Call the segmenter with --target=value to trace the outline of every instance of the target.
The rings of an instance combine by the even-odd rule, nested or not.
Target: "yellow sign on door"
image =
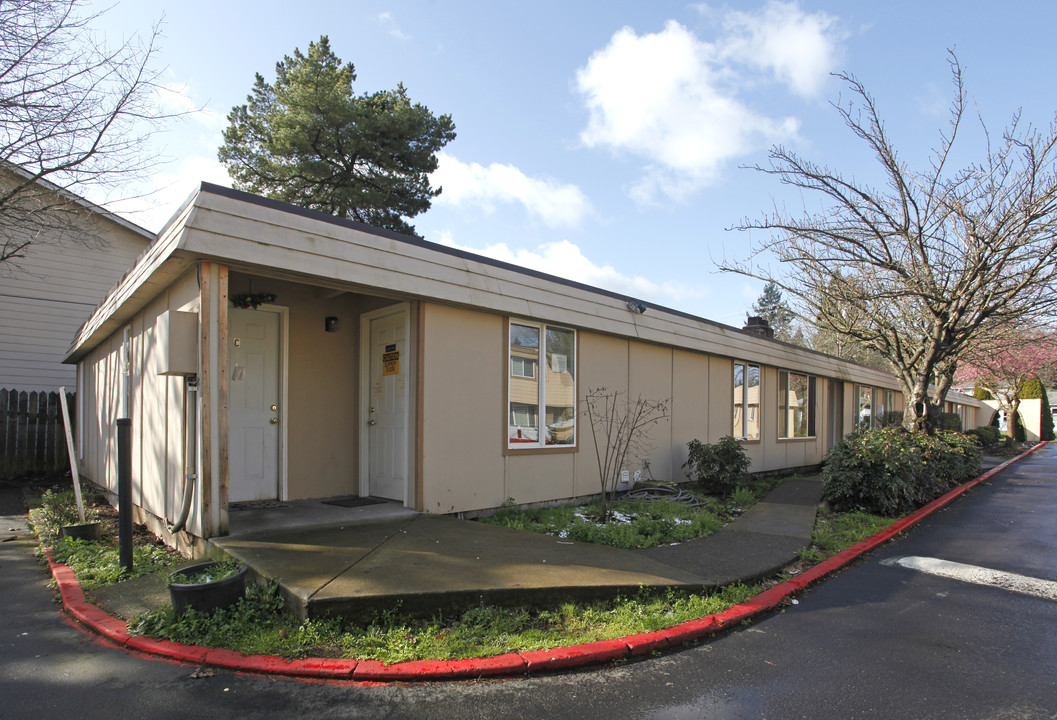
[[[399,374],[399,351],[383,352],[382,363],[382,376],[388,376]]]

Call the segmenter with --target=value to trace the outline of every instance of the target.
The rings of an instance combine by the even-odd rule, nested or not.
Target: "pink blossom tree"
[[[1019,392],[1026,381],[1037,376],[1046,369],[1057,364],[1057,335],[1054,331],[1027,330],[1014,333],[990,334],[983,337],[960,359],[956,377],[956,384],[972,384],[987,391],[995,398],[1010,420],[1007,426],[1007,434],[1013,438],[1015,421],[1021,400]]]

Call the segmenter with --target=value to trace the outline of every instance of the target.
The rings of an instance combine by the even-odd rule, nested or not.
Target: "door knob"
[[[376,424],[378,422],[373,418],[366,420],[367,424],[367,425],[372,426]]]
[[[274,417],[270,419],[270,424],[274,424],[273,425],[278,424],[278,418],[274,418]]]

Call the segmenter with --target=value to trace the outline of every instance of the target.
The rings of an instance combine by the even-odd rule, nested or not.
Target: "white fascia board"
[[[327,218],[205,191],[194,200],[198,211],[189,219],[181,246],[189,252],[247,268],[276,268],[310,282],[315,279],[360,290],[380,289],[387,293],[553,323],[712,354],[881,387],[898,388],[895,376],[889,373],[848,363],[839,359],[676,312],[651,306],[644,315],[627,311],[626,298],[514,268],[466,253],[453,253],[440,246],[378,234]]]
[[[146,249],[123,278],[108,294],[76,334],[64,359],[63,363],[75,363],[108,337],[173,282],[197,261],[194,257],[180,250],[183,222],[193,214],[193,202],[184,206],[180,217],[165,228],[153,244]]]

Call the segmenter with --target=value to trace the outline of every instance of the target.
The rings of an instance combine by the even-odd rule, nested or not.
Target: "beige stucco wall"
[[[275,294],[274,306],[286,308],[288,337],[285,342],[288,367],[280,369],[287,379],[287,397],[285,462],[287,471],[286,498],[291,500],[359,494],[359,450],[360,314],[391,304],[395,301],[352,293],[338,293],[324,288],[233,272],[229,280],[229,297],[251,292]],[[336,332],[325,332],[325,318],[338,317]]]
[[[423,431],[421,443],[422,511],[444,513],[501,505],[515,490],[507,487],[505,460],[500,450],[505,440],[503,378],[506,356],[503,317],[425,303],[420,306],[420,321],[422,325],[421,410]]]
[[[288,443],[284,449],[287,472],[287,498],[295,499],[357,494],[359,487],[358,455],[359,315],[395,301],[350,293],[340,294],[296,283],[253,278],[254,290],[276,294],[275,305],[287,309],[286,352]],[[156,517],[173,521],[183,492],[183,379],[160,375],[163,345],[157,337],[156,320],[166,310],[198,311],[199,301],[197,271],[191,270],[157,296],[92,351],[80,363],[82,395],[79,406],[84,409],[80,456],[83,475],[111,492],[117,493],[116,421],[121,403],[121,345],[124,326],[132,328],[131,380],[133,503]],[[228,283],[231,296],[250,290],[250,277],[233,272]],[[188,527],[193,531],[201,529],[200,503],[195,501]],[[325,333],[324,321],[327,316],[338,316],[338,332]]]
[[[685,481],[686,444],[694,438],[711,443],[732,432],[733,359],[585,331],[577,332],[578,425],[576,450],[506,451],[507,319],[497,315],[429,304],[422,309],[422,477],[423,509],[428,512],[486,511],[512,499],[521,505],[597,494],[601,489],[593,432],[585,413],[584,395],[596,388],[616,390],[634,399],[671,400],[670,417],[649,429],[647,457],[630,457],[624,469],[645,471],[644,458],[656,480]],[[755,473],[819,464],[826,450],[828,379],[819,377],[816,386],[816,436],[810,439],[777,439],[778,369],[756,358],[746,360],[761,365],[761,441],[744,443]],[[851,387],[846,390],[843,413],[851,420]]]
[[[182,418],[183,378],[158,375],[163,365],[155,325],[158,316],[168,310],[197,311],[198,289],[195,272],[189,272],[159,295],[82,360],[78,368],[82,396],[77,399],[82,418],[78,454],[83,475],[110,492],[117,494],[117,419],[120,413],[122,386],[122,339],[124,326],[131,327],[130,404],[133,503],[151,514],[172,521],[183,487]],[[196,527],[199,518],[196,514],[191,517],[191,527]]]

